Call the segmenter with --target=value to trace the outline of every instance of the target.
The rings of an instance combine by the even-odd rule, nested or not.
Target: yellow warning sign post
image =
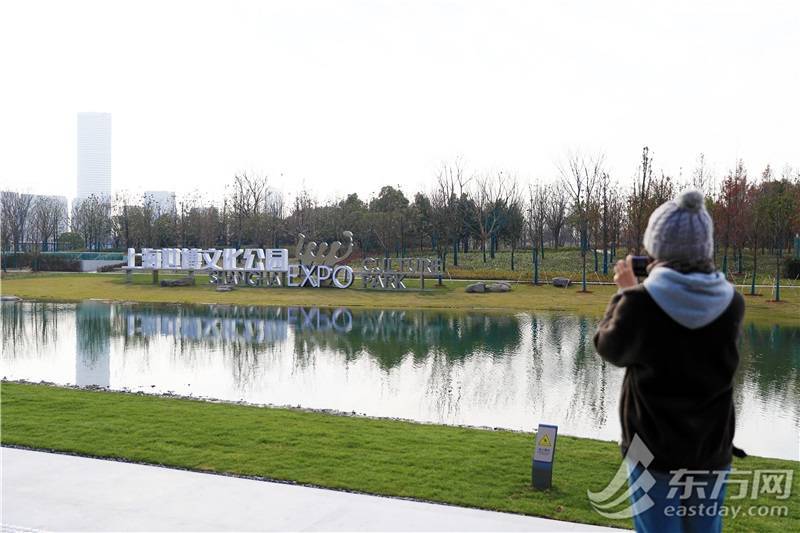
[[[534,488],[544,490],[549,489],[552,484],[552,475],[557,433],[557,425],[539,424],[535,439],[535,448],[532,460],[532,484]]]

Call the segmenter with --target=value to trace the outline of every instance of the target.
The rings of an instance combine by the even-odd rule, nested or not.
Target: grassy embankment
[[[448,256],[448,271],[451,277],[469,279],[491,279],[528,280],[532,279],[532,259],[530,250],[518,250],[515,254],[515,270],[511,271],[511,253],[505,250],[497,252],[494,260],[487,254],[487,261],[483,262],[483,254],[479,252],[460,253],[457,267],[452,266],[452,252]],[[540,261],[540,279],[548,280],[556,276],[566,277],[576,281],[581,280],[581,257],[579,248],[560,248],[556,250],[546,247],[544,259]],[[732,257],[728,258],[728,277],[737,284],[749,284],[752,280],[752,252],[745,249],[742,260],[742,273],[737,272],[737,263]],[[757,284],[771,285],[775,282],[775,255],[759,253]],[[609,274],[602,274],[602,254],[598,260],[598,272],[594,273],[594,257],[591,253],[587,255],[587,278],[591,281],[611,281],[613,277],[613,265],[609,264]],[[800,285],[800,280],[782,279],[782,285]],[[722,254],[718,253],[715,259],[717,266],[721,268],[723,263]],[[762,288],[762,292],[770,293],[770,289]]]
[[[272,409],[152,396],[68,389],[39,385],[2,383],[2,443],[205,471],[253,476],[367,493],[404,497],[589,523],[630,527],[630,522],[608,520],[592,510],[585,491],[603,489],[621,464],[617,446],[610,442],[560,436],[558,443],[553,488],[545,493],[530,489],[531,434],[454,427],[322,414],[288,409]],[[758,500],[731,502],[746,505],[787,505],[788,517],[742,517],[727,521],[726,529],[739,531],[800,530],[800,499],[775,500],[773,496],[760,496]],[[793,495],[800,490],[798,462],[751,457],[733,463],[739,469],[795,469]]]
[[[580,293],[576,286],[565,289],[527,284],[515,284],[511,293],[491,294],[466,294],[463,290],[466,282],[446,281],[444,287],[437,287],[434,279],[425,283],[431,291],[403,293],[352,288],[347,290],[329,289],[269,289],[243,288],[225,293],[216,291],[199,276],[196,287],[163,288],[152,284],[150,274],[135,275],[133,284],[125,284],[123,274],[22,274],[4,276],[0,282],[0,293],[19,296],[24,299],[55,301],[79,301],[87,299],[104,299],[118,301],[181,303],[208,303],[254,305],[302,305],[434,309],[465,309],[565,312],[595,317],[601,316],[609,299],[616,289],[611,286],[592,286],[589,293]],[[760,325],[800,325],[800,289],[787,289],[782,302],[770,302],[768,294],[747,298],[746,320]],[[417,280],[409,280],[409,287],[415,286]]]

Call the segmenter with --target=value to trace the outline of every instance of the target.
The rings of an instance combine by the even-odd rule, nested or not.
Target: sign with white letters
[[[135,271],[172,271],[207,272],[211,283],[268,287],[314,287],[331,286],[343,289],[351,286],[355,276],[351,266],[335,264],[349,256],[352,249],[352,233],[344,232],[349,241],[345,253],[338,255],[337,251],[343,247],[337,240],[326,254],[327,243],[321,243],[319,247],[314,242],[303,248],[302,243],[306,237],[302,236],[298,247],[300,264],[289,264],[288,249],[236,248],[215,249],[187,248],[143,248],[138,254],[134,248],[128,248],[126,272]]]

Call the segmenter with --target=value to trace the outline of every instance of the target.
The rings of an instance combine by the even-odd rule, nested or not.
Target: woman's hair
[[[712,273],[717,270],[713,260],[709,258],[703,258],[705,259],[691,260],[679,260],[661,261],[655,260],[648,265],[648,272],[657,266],[667,267],[685,274],[696,272],[703,273]]]

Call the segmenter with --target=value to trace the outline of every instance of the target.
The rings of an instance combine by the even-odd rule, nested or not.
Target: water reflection
[[[90,301],[78,304],[76,311],[76,342],[77,350],[75,378],[75,384],[79,386],[89,386],[110,387],[110,348],[112,332],[111,307],[104,303]]]
[[[181,306],[87,302],[79,304],[28,303],[2,305],[3,377],[158,393],[164,392],[279,405],[297,405],[452,424],[466,424],[529,430],[540,422],[558,423],[563,433],[611,439],[618,438],[617,399],[623,372],[604,363],[594,352],[592,341],[596,320],[568,315],[381,310],[327,309],[303,307]],[[742,363],[737,378],[737,443],[753,453],[798,459],[797,443],[800,432],[800,328],[759,328],[746,326],[742,339]]]

